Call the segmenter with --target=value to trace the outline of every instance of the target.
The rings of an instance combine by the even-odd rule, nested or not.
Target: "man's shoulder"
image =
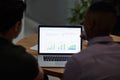
[[[82,63],[87,63],[94,62],[96,58],[97,59],[98,59],[104,56],[114,55],[113,54],[113,53],[117,55],[119,54],[120,50],[120,45],[116,43],[109,43],[111,44],[104,45],[100,44],[96,44],[89,46],[88,47],[77,54],[73,55],[72,58],[73,60],[80,61]]]
[[[25,57],[31,60],[32,59],[34,59],[34,57],[30,54],[27,52],[26,53],[26,49],[24,47],[12,44],[7,44],[9,45],[0,46],[1,55],[0,53],[0,55],[5,56],[3,55],[8,56],[15,57],[19,59],[20,58],[24,59]]]
[[[31,60],[34,60],[35,62],[35,59],[31,54],[27,52],[25,48],[21,46],[14,45],[14,47],[12,47],[10,51],[13,52],[13,55],[18,55],[16,56],[24,60],[29,60],[27,61]]]
[[[9,53],[7,52],[12,53],[22,53],[20,52],[24,53],[23,52],[25,53],[25,48],[24,47],[11,44],[7,44],[9,45],[0,46],[0,51],[4,53]]]
[[[71,60],[74,60],[76,63],[76,61],[82,63],[86,64],[84,63],[90,63],[91,61],[92,59],[93,61],[93,57],[97,55],[99,55],[99,50],[98,52],[99,48],[95,49],[96,47],[96,45],[92,45],[90,46],[89,46],[85,49],[84,49],[78,53],[72,56]]]

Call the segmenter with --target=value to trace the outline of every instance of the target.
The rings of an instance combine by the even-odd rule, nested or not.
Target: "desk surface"
[[[28,52],[37,58],[37,56],[38,52],[34,50],[32,50],[29,48],[37,44],[38,40],[38,35],[36,34],[34,34],[26,37],[25,37],[19,41],[18,40],[17,45],[21,45],[26,48],[27,52]],[[46,74],[47,74],[61,78],[62,78],[64,72],[64,68],[43,68]],[[120,37],[112,35],[110,36],[112,36],[114,41],[120,42]],[[87,47],[86,46],[86,42],[83,42],[83,48]]]

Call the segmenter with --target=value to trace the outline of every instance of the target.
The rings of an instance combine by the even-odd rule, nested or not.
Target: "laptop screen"
[[[39,37],[38,41],[39,40],[38,46],[39,50],[38,48],[39,53],[43,54],[47,53],[48,54],[52,53],[53,54],[59,53],[62,54],[71,54],[80,52],[82,48],[82,41],[80,37],[82,30],[82,26],[44,26],[40,25],[39,28]]]

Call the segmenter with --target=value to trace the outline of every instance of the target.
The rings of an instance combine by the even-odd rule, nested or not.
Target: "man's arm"
[[[65,67],[64,78],[64,80],[78,80],[79,75],[80,77],[80,71],[79,73],[80,69],[78,64],[80,64],[73,58],[71,58],[67,63]]]
[[[44,73],[42,68],[41,67],[37,67],[39,68],[39,70],[38,74],[34,80],[43,80],[44,76]]]
[[[42,80],[44,75],[43,69],[40,67],[37,61],[37,57],[30,54],[31,53],[26,52],[25,48],[21,46],[16,46],[18,47],[15,47],[16,52],[19,59],[19,61],[20,61],[18,66],[22,67],[21,68],[20,72],[24,72],[20,75],[22,76],[26,75],[25,76],[24,78],[30,80],[28,79],[38,80]]]

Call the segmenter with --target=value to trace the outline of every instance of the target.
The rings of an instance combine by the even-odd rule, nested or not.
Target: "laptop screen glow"
[[[80,37],[81,33],[81,29],[80,27],[76,28],[71,28],[67,27],[69,28],[63,27],[40,27],[39,30],[39,53],[54,53],[52,54],[57,53],[62,53],[60,54],[65,53],[76,53],[81,51],[81,39]]]

